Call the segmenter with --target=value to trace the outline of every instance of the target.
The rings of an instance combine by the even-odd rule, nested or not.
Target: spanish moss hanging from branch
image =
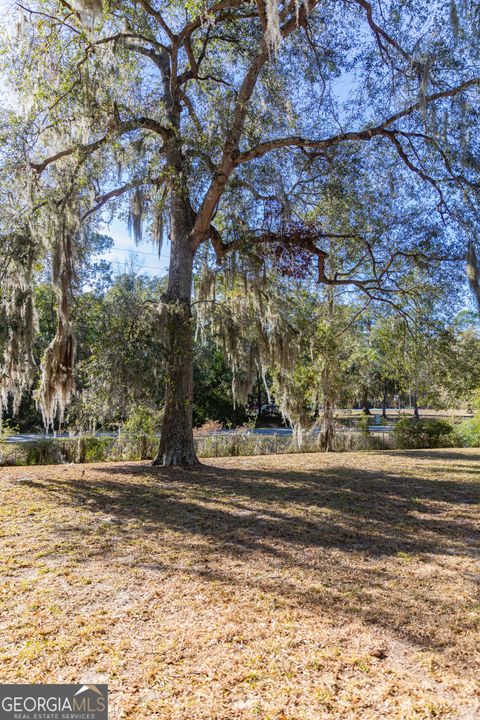
[[[290,326],[286,309],[288,301],[278,283],[273,281],[265,269],[263,261],[255,255],[233,253],[228,257],[220,274],[204,266],[197,293],[197,334],[203,339],[207,336],[215,342],[223,352],[232,373],[232,392],[235,402],[245,405],[259,376],[264,378],[268,368],[272,375],[275,391],[275,398],[284,419],[293,424],[298,441],[308,424],[308,418],[304,410],[303,397],[297,392],[298,386],[293,377],[298,358],[298,341],[295,330]],[[211,302],[213,296],[216,302]]]
[[[31,387],[36,369],[33,354],[33,346],[37,330],[37,319],[34,301],[33,280],[33,270],[35,258],[35,245],[27,227],[21,232],[12,233],[9,238],[2,238],[2,281],[0,297],[0,424],[3,411],[7,410],[10,397],[13,404],[13,414],[17,413],[23,396]]]
[[[143,223],[145,211],[145,200],[143,188],[140,186],[136,186],[131,194],[128,218],[128,230],[133,236],[134,241],[137,245],[142,242],[143,234]]]
[[[75,344],[71,315],[71,306],[72,284],[74,273],[74,240],[80,229],[78,209],[72,200],[65,200],[57,206],[56,210],[49,214],[48,225],[52,242],[52,279],[57,301],[57,324],[56,333],[43,358],[40,386],[37,393],[37,401],[46,428],[52,427],[56,416],[62,424],[66,407],[70,402],[75,392],[74,372]]]

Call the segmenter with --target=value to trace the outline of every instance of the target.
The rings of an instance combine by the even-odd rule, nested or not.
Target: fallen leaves
[[[114,719],[137,720],[347,720],[473,718],[479,713],[478,599],[480,538],[477,509],[480,498],[478,450],[430,451],[258,457],[217,459],[194,471],[155,468],[139,463],[28,468],[10,468],[0,471],[1,559],[0,681],[5,682],[65,682],[100,677],[109,684]]]

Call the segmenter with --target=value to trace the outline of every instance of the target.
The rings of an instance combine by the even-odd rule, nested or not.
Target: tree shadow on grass
[[[320,470],[288,472],[202,466],[194,471],[173,470],[126,464],[106,467],[97,466],[97,472],[109,474],[105,480],[49,481],[49,491],[55,493],[59,502],[73,501],[82,503],[91,512],[99,511],[123,519],[141,519],[145,532],[155,532],[162,528],[208,537],[219,545],[237,543],[255,550],[262,541],[262,552],[276,554],[275,543],[284,543],[301,547],[350,549],[374,556],[391,555],[401,552],[415,554],[470,553],[472,538],[480,539],[480,529],[473,514],[473,506],[480,503],[480,484],[472,481],[435,480],[341,467],[331,467]],[[468,544],[462,541],[464,536],[470,537]]]
[[[159,581],[166,573],[186,574],[201,580],[261,593],[329,616],[342,623],[359,616],[363,621],[393,630],[417,644],[441,646],[451,642],[447,630],[453,613],[464,613],[462,603],[443,597],[440,586],[407,575],[411,560],[425,561],[427,571],[432,556],[444,555],[469,560],[479,550],[480,538],[476,504],[480,503],[480,482],[431,479],[342,466],[296,471],[242,469],[202,466],[192,471],[125,464],[94,467],[95,479],[49,479],[31,486],[61,505],[82,508],[77,525],[65,529],[70,545],[77,543],[78,558],[106,560],[131,554],[131,566],[158,574]],[[180,568],[168,554],[173,551],[187,560]],[[62,526],[53,529],[61,538]],[[106,514],[111,524],[104,526]]]
[[[387,456],[400,457],[428,460],[437,462],[447,460],[468,462],[472,464],[475,463],[480,463],[480,452],[475,454],[471,453],[466,454],[454,449],[449,449],[439,448],[431,450],[426,449],[410,450],[395,450],[385,451],[381,453]],[[480,465],[478,468],[478,472],[480,472]]]

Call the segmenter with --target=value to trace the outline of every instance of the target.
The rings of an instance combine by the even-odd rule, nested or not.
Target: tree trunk
[[[257,420],[261,415],[262,399],[261,382],[260,375],[261,374],[257,373],[257,405],[258,403]]]
[[[365,387],[362,392],[362,409],[364,414],[367,415],[371,415],[368,402],[368,387]]]
[[[331,354],[328,354],[325,361],[325,365],[322,374],[323,404],[323,416],[322,427],[320,437],[320,446],[323,451],[328,452],[332,452],[334,448],[335,427],[334,420],[334,408],[335,394],[333,386],[334,370],[333,360]],[[327,290],[327,316],[329,321],[333,324],[334,320],[334,290],[330,286]]]
[[[159,451],[152,465],[173,465],[192,466],[198,464],[193,438],[192,417],[193,389],[193,333],[191,311],[191,300],[193,265],[193,259],[191,231],[193,227],[192,213],[185,193],[178,190],[172,200],[171,219],[171,248],[168,287],[164,300],[167,306],[166,336],[167,344],[167,361],[165,403]]]
[[[388,400],[387,383],[385,380],[383,386],[382,408],[382,416],[385,420],[387,417],[387,404]]]
[[[412,400],[414,412],[414,416],[416,419],[420,419],[420,416],[417,401],[417,394],[415,390],[412,396]]]
[[[323,416],[322,427],[320,437],[320,446],[323,451],[328,452],[334,451],[334,439],[335,435],[334,418],[333,406],[330,400],[326,399],[323,405]]]

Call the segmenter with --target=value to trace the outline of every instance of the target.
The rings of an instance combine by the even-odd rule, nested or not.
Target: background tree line
[[[445,301],[445,288],[428,284],[428,293],[417,295],[415,301],[395,308],[380,302],[367,302],[361,293],[320,287],[303,275],[299,278],[272,272],[265,277],[264,293],[278,306],[262,332],[255,323],[256,306],[238,278],[228,287],[228,278],[209,291],[212,297],[204,299],[205,267],[199,266],[195,275],[195,318],[197,326],[194,344],[194,427],[213,420],[229,428],[259,421],[263,405],[272,417],[272,405],[288,406],[289,419],[298,430],[307,429],[316,422],[322,424],[325,449],[331,449],[336,411],[340,408],[360,407],[368,414],[370,406],[382,407],[385,417],[389,407],[467,408],[480,384],[480,329],[476,314],[462,306],[468,299],[463,290],[454,297],[448,290],[449,306]],[[142,406],[161,414],[164,398],[166,352],[158,299],[165,290],[166,277],[148,278],[134,259],[114,273],[111,264],[97,257],[113,244],[110,237],[93,233],[84,240],[84,272],[79,278],[72,315],[77,339],[76,395],[64,422],[64,429],[82,432],[117,428]],[[34,291],[38,327],[34,347],[35,378],[30,392],[25,393],[15,418],[11,401],[6,416],[23,431],[42,430],[42,417],[36,406],[42,357],[56,333],[56,297],[44,268],[36,271]],[[281,363],[261,355],[266,333],[273,333],[279,313],[293,334],[289,341],[295,345],[294,368],[286,392]],[[223,316],[221,327],[230,327],[236,346],[234,356],[214,318],[219,313]],[[7,338],[1,337],[0,354],[4,360]],[[243,357],[241,364],[232,363],[232,357]],[[260,421],[274,422],[279,418],[263,417]],[[246,389],[242,397],[238,397],[243,382]]]

